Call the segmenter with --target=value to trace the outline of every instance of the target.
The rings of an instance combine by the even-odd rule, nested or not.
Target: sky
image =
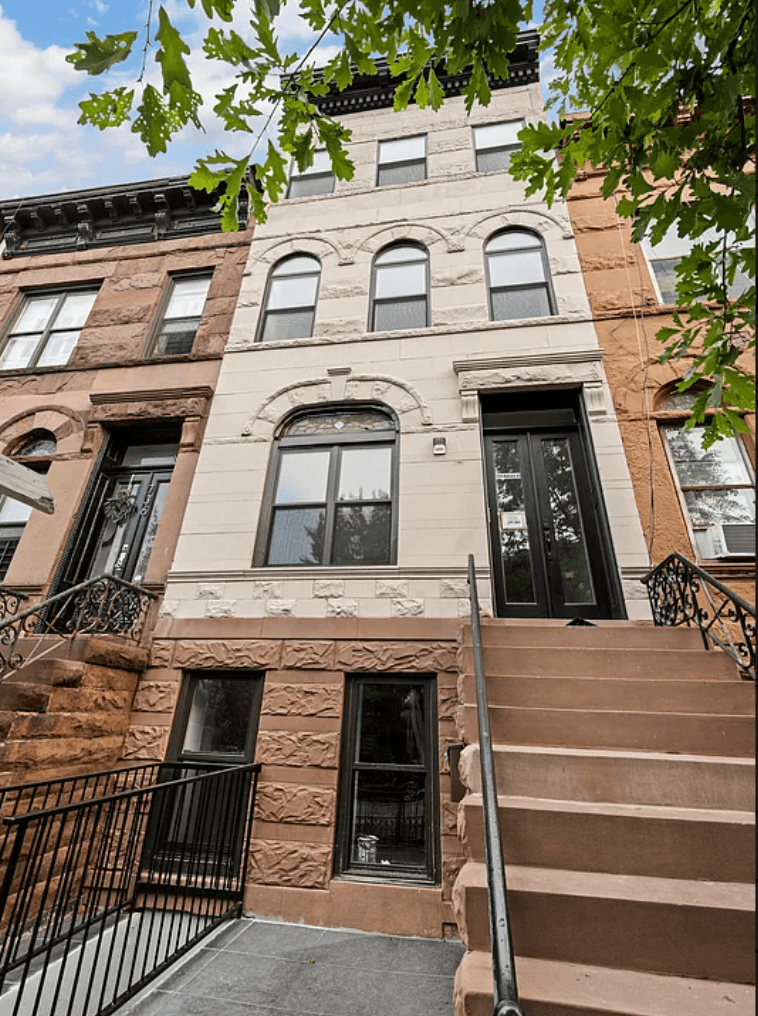
[[[208,23],[198,2],[193,12],[185,0],[163,0],[167,13],[194,50],[188,61],[196,88],[206,100],[199,114],[205,130],[186,127],[169,146],[166,154],[151,158],[128,125],[102,132],[93,127],[78,125],[78,102],[90,93],[121,84],[131,88],[140,72],[148,0],[0,0],[0,94],[3,98],[0,114],[0,200],[190,173],[197,158],[220,148],[239,158],[248,150],[253,138],[243,134],[224,135],[219,121],[212,112],[213,94],[228,84],[228,68],[223,63],[204,60],[199,46]],[[92,77],[77,71],[64,60],[76,42],[84,41],[88,29],[102,35],[140,29],[135,55],[106,76]],[[299,16],[297,0],[288,0],[275,24],[284,51],[305,53],[316,38]],[[328,35],[315,52],[312,61],[320,65],[336,53],[337,38]],[[239,14],[233,27],[243,36],[249,33],[244,4],[238,4]],[[150,54],[147,64],[148,81],[159,83],[159,68]],[[269,111],[262,107],[261,127]]]

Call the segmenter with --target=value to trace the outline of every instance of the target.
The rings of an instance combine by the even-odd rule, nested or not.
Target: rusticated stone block
[[[401,617],[422,616],[424,612],[424,601],[421,599],[400,599],[391,601],[391,615],[394,617]]]
[[[224,584],[199,583],[195,595],[195,599],[220,599],[224,591]]]
[[[2,749],[2,769],[12,769],[16,772],[23,770],[31,770],[40,774],[47,773],[57,776],[63,775],[73,767],[100,764],[104,767],[116,761],[120,756],[123,736],[100,738],[7,742]]]
[[[408,596],[409,584],[407,580],[377,580],[375,586],[376,598],[404,598]]]
[[[266,612],[268,616],[283,617],[291,617],[295,615],[296,607],[296,600],[292,599],[271,599],[266,602]]]
[[[332,717],[340,716],[342,693],[341,685],[326,685],[306,684],[268,684],[264,693],[261,710],[262,714]]]
[[[258,737],[256,760],[265,764],[301,767],[336,768],[338,763],[339,736],[335,733],[300,733],[285,731],[262,731]]]
[[[138,673],[114,667],[87,664],[84,669],[81,682],[81,688],[94,688],[128,692],[133,694],[139,678]]]
[[[16,713],[8,736],[11,740],[66,739],[105,738],[123,733],[128,723],[128,715],[111,712],[105,714],[83,713],[56,714]]]
[[[334,820],[336,792],[328,788],[289,784],[261,784],[257,792],[255,803],[255,817],[261,821],[322,826],[329,826]]]
[[[453,646],[445,643],[435,642],[412,643],[408,642],[343,642],[337,644],[335,667],[342,669],[356,671],[422,671],[431,672],[455,670],[455,654]]]
[[[444,858],[442,864],[442,899],[445,901],[453,901],[453,888],[459,873],[465,862],[463,855]]]
[[[141,683],[136,692],[132,705],[133,711],[173,712],[176,690],[176,685],[169,682],[146,681]]]
[[[344,597],[344,580],[317,580],[314,581],[313,595],[317,598],[321,598]]]
[[[96,637],[88,637],[85,650],[84,659],[86,663],[98,664],[102,666],[134,671],[141,671],[148,665],[148,651],[136,645],[131,645],[125,642],[118,642]]]
[[[156,760],[163,760],[169,731],[167,727],[159,726],[134,726],[127,731],[122,754],[123,759]]]
[[[252,590],[251,597],[254,599],[263,599],[267,600],[272,599],[281,599],[283,595],[283,583],[280,581],[274,581],[261,580],[252,582]]]
[[[150,664],[155,667],[168,668],[171,666],[172,655],[174,646],[173,642],[167,641],[157,641],[152,644],[150,651]]]
[[[160,605],[158,611],[158,617],[177,618],[180,607],[180,601],[176,600],[166,600],[164,599]]]
[[[273,668],[278,666],[281,649],[281,642],[277,640],[237,640],[231,641],[209,640],[198,640],[177,642],[174,657],[175,666],[200,669]]]
[[[335,645],[332,641],[288,641],[283,644],[282,661],[282,669],[320,669],[331,670],[333,665]]]
[[[358,599],[348,598],[327,599],[326,610],[326,617],[355,617],[358,613]]]
[[[469,594],[469,587],[468,582],[464,579],[443,579],[440,583],[440,598],[468,598]]]
[[[459,704],[459,699],[458,692],[456,687],[444,687],[440,685],[438,688],[438,718],[454,720],[456,715],[456,710]]]
[[[303,888],[324,888],[329,881],[331,869],[331,847],[315,844],[304,844],[267,840],[254,840],[251,844],[249,867],[250,878],[253,882],[272,885]]]
[[[236,614],[237,601],[233,599],[216,600],[210,599],[206,602],[205,617],[234,617]]]
[[[83,712],[88,711],[103,712],[122,711],[128,716],[132,694],[128,691],[121,691],[94,689],[77,689],[55,688],[51,694],[47,712]]]
[[[442,833],[449,834],[454,836],[458,834],[457,826],[458,804],[450,801],[443,801],[441,809],[441,829]]]

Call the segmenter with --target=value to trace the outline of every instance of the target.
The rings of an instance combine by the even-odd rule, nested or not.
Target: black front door
[[[613,585],[612,567],[597,484],[593,483],[575,393],[549,393],[550,402],[531,392],[521,409],[518,404],[525,398],[508,398],[507,411],[484,411],[486,469],[497,616],[525,617],[606,618],[623,616]]]

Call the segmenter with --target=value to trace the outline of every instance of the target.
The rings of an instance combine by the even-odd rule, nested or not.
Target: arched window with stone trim
[[[33,508],[7,495],[0,495],[0,582],[7,573]],[[39,429],[26,435],[11,448],[8,453],[13,459],[42,475],[47,474],[56,452],[56,438],[50,431]]]
[[[494,235],[484,246],[490,319],[494,321],[550,316],[556,313],[555,302],[546,250],[542,236],[530,230],[513,228],[502,231]]]
[[[388,411],[371,406],[343,406],[297,414],[288,420],[275,442],[259,533],[256,564],[272,566],[307,566],[384,565],[396,562],[397,496],[397,422]]]
[[[267,285],[258,337],[260,341],[271,341],[311,337],[313,332],[321,269],[319,258],[309,254],[299,253],[283,259],[276,264],[272,271]]]
[[[374,260],[372,271],[372,286],[369,327],[369,331],[381,331],[426,328],[430,323],[429,274],[429,257],[427,249],[419,243],[402,242],[388,247],[381,251]]]

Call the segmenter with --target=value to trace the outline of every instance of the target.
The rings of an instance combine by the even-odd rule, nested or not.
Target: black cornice
[[[0,202],[0,225],[5,243],[3,258],[93,249],[220,232],[220,215],[214,208],[220,195],[191,189],[185,177],[170,177],[156,180],[31,197]],[[247,225],[247,204],[240,201],[239,215],[241,228]]]
[[[340,93],[332,83],[330,92],[325,96],[312,96],[311,100],[321,112],[331,116],[343,116],[350,113],[393,106],[395,81],[390,74],[387,61],[383,59],[374,60],[378,72],[373,75],[361,75],[353,68],[355,76],[351,85]],[[509,74],[505,80],[488,74],[488,82],[492,90],[530,84],[539,81],[539,34],[535,29],[519,33],[517,44],[509,59]],[[466,70],[455,74],[447,74],[440,68],[435,68],[438,79],[447,97],[459,95],[468,83],[471,74]],[[285,76],[283,81],[294,81],[294,76]]]

